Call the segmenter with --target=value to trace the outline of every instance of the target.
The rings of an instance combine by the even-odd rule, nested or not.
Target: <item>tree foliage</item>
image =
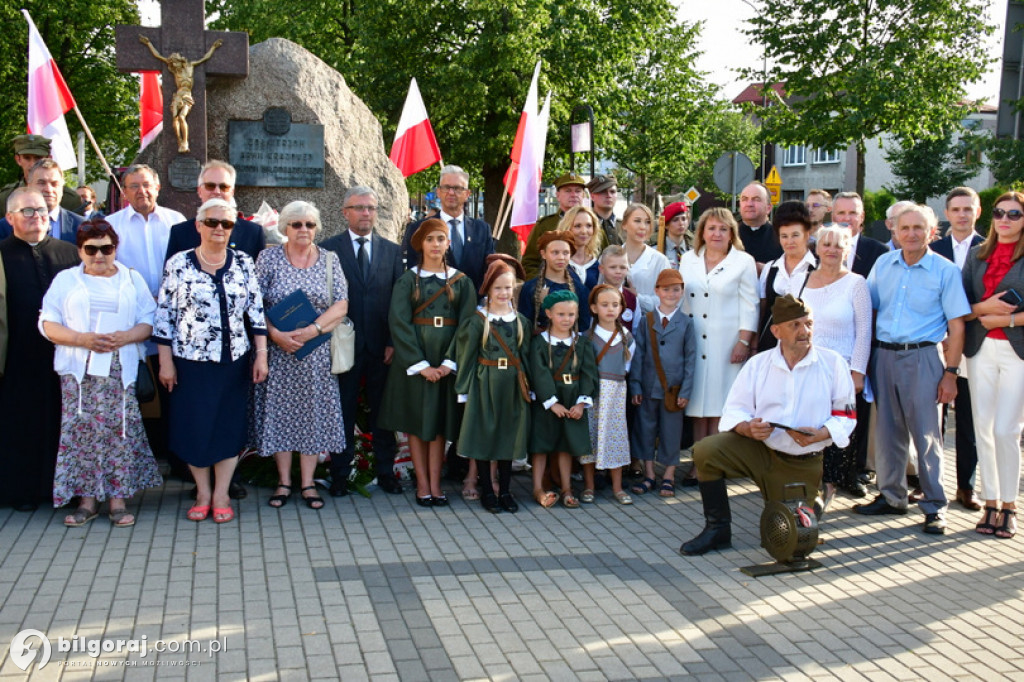
[[[996,138],[992,137],[985,143],[985,150],[988,160],[988,166],[996,183],[1002,186],[1007,186],[1024,178],[1024,140],[1016,140],[1008,138]]]
[[[4,30],[0,32],[0,52],[5,56],[0,62],[0,98],[5,104],[0,113],[0,157],[8,160],[0,165],[0,184],[19,178],[21,171],[10,159],[8,142],[13,136],[25,133],[27,116],[27,25],[19,10],[23,7],[29,11],[102,151],[112,165],[124,163],[134,155],[138,146],[138,83],[135,77],[117,72],[114,51],[114,27],[118,24],[139,24],[137,5],[131,0],[105,0],[99,3],[82,0],[68,0],[58,3],[35,0],[25,0],[17,4],[7,2],[0,12]],[[99,178],[102,170],[91,149],[87,144],[88,172],[91,179]],[[82,128],[72,112],[65,116],[73,139]]]
[[[294,40],[339,70],[352,88],[381,120],[387,137],[395,130],[411,77],[416,77],[446,162],[457,163],[471,172],[474,184],[484,183],[489,218],[496,214],[510,149],[535,63],[542,60],[540,98],[553,91],[545,173],[550,180],[567,167],[570,111],[578,104],[589,104],[596,112],[595,146],[606,156],[661,181],[675,181],[692,161],[702,158],[701,134],[694,132],[719,105],[693,64],[695,27],[675,25],[675,7],[667,0],[505,0],[380,0],[370,3],[344,3],[340,9],[333,3],[299,0],[208,0],[208,10],[221,12],[216,27],[250,31],[252,43],[276,35]],[[654,151],[639,149],[646,143],[657,146]],[[658,77],[666,77],[671,85],[658,83]],[[689,98],[690,110],[681,105]]]
[[[889,163],[897,182],[886,188],[896,196],[924,204],[929,198],[945,194],[950,189],[964,184],[977,173],[981,166],[980,160],[970,161],[967,147],[961,140],[954,140],[951,132],[940,137],[918,140],[900,140],[892,147],[886,150],[885,158]]]
[[[762,69],[745,69],[744,75],[767,83],[785,83],[785,102],[769,89],[773,105],[757,113],[762,117],[766,139],[783,145],[805,144],[828,149],[844,148],[853,143],[858,148],[857,190],[863,192],[865,141],[886,132],[910,141],[939,137],[964,115],[961,107],[955,105],[966,97],[965,85],[980,79],[989,61],[984,41],[994,28],[983,20],[990,0],[865,0],[857,3],[846,0],[759,0],[758,11],[745,32],[765,49],[767,73]]]

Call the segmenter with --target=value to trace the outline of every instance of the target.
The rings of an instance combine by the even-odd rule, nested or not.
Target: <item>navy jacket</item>
[[[371,237],[370,277],[365,282],[360,273],[352,240],[349,231],[345,230],[340,234],[323,241],[320,246],[337,254],[347,280],[349,302],[348,317],[352,321],[356,334],[356,355],[364,353],[373,358],[382,358],[386,347],[391,345],[388,317],[393,287],[404,271],[400,246],[381,237],[375,231]]]
[[[858,241],[852,271],[866,278],[878,258],[889,251],[888,247],[884,244],[867,236],[862,233]]]
[[[949,235],[931,243],[930,248],[935,252],[952,262],[955,262],[952,240],[952,236]],[[970,243],[970,248],[972,249],[984,240],[980,235],[974,235]]]

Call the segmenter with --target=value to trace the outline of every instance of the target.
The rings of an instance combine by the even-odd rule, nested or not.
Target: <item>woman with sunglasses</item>
[[[55,344],[54,367],[60,377],[62,402],[61,434],[53,486],[53,501],[56,509],[79,497],[79,507],[63,519],[66,526],[81,527],[96,517],[101,503],[109,499],[109,519],[115,527],[134,526],[135,516],[126,509],[126,500],[142,489],[162,485],[162,479],[146,437],[134,389],[140,358],[144,358],[143,342],[151,335],[155,305],[142,275],[115,261],[118,235],[102,217],[83,222],[76,235],[81,265],[58,273],[43,299],[39,323],[40,332]]]
[[[1013,538],[1017,530],[1016,501],[1019,485],[1021,459],[1019,446],[1024,420],[1024,257],[1024,192],[1006,192],[996,200],[990,230],[984,242],[971,250],[963,270],[963,284],[972,308],[967,324],[964,348],[967,363],[982,490],[985,503],[982,518],[976,526],[976,532],[1002,539]]]
[[[317,246],[314,241],[320,226],[320,213],[315,206],[304,201],[294,201],[284,207],[279,215],[278,227],[288,239],[282,247],[264,250],[257,259],[256,270],[266,309],[270,309],[300,289],[312,305],[317,317],[310,325],[286,332],[278,329],[268,320],[268,332],[270,337],[269,366],[273,371],[266,382],[256,387],[253,422],[256,432],[256,444],[261,456],[274,456],[280,478],[275,493],[267,502],[272,508],[284,507],[293,491],[292,470],[293,452],[300,453],[300,496],[309,509],[321,509],[325,503],[317,493],[313,478],[319,452],[342,453],[345,449],[339,381],[331,373],[330,340],[323,342],[310,353],[300,358],[295,354],[308,343],[343,323],[348,310],[348,288],[338,255]],[[328,290],[328,268],[332,290]]]
[[[196,503],[188,510],[187,519],[201,522],[212,513],[215,523],[230,522],[234,517],[227,491],[237,462],[237,454],[247,443],[249,382],[262,383],[268,374],[266,335],[262,296],[251,257],[228,247],[236,213],[231,204],[221,199],[210,199],[198,208],[196,224],[200,234],[200,246],[174,255],[165,264],[159,295],[152,340],[159,345],[159,382],[169,391],[169,448],[188,464],[197,485]],[[254,355],[251,350],[245,324],[246,317],[253,335]],[[210,467],[215,470],[215,487],[211,486]]]

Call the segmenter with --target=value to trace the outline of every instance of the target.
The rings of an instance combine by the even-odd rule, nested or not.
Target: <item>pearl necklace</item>
[[[218,263],[214,263],[207,259],[203,254],[201,247],[197,247],[196,251],[199,258],[202,262],[208,266],[216,269],[221,267],[225,264],[227,255],[225,250],[224,258]]]

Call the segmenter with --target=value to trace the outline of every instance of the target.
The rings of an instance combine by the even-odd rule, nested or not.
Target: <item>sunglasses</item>
[[[231,230],[236,225],[234,221],[226,219],[213,219],[207,218],[201,221],[206,227],[213,228],[220,226],[227,230]]]
[[[992,209],[992,217],[998,220],[1005,218],[1011,221],[1016,221],[1024,217],[1024,212],[1016,209],[1007,211],[998,207]]]
[[[295,229],[301,229],[304,227],[310,230],[318,229],[316,228],[318,227],[317,223],[308,221],[306,222],[298,221],[288,223],[288,227]]]
[[[221,192],[226,192],[232,189],[232,185],[225,183],[204,182],[203,187],[208,191],[213,191],[219,188]]]
[[[87,245],[82,246],[84,253],[88,256],[95,256],[99,252],[106,256],[113,254],[115,250],[115,246],[112,244],[96,245]]]

